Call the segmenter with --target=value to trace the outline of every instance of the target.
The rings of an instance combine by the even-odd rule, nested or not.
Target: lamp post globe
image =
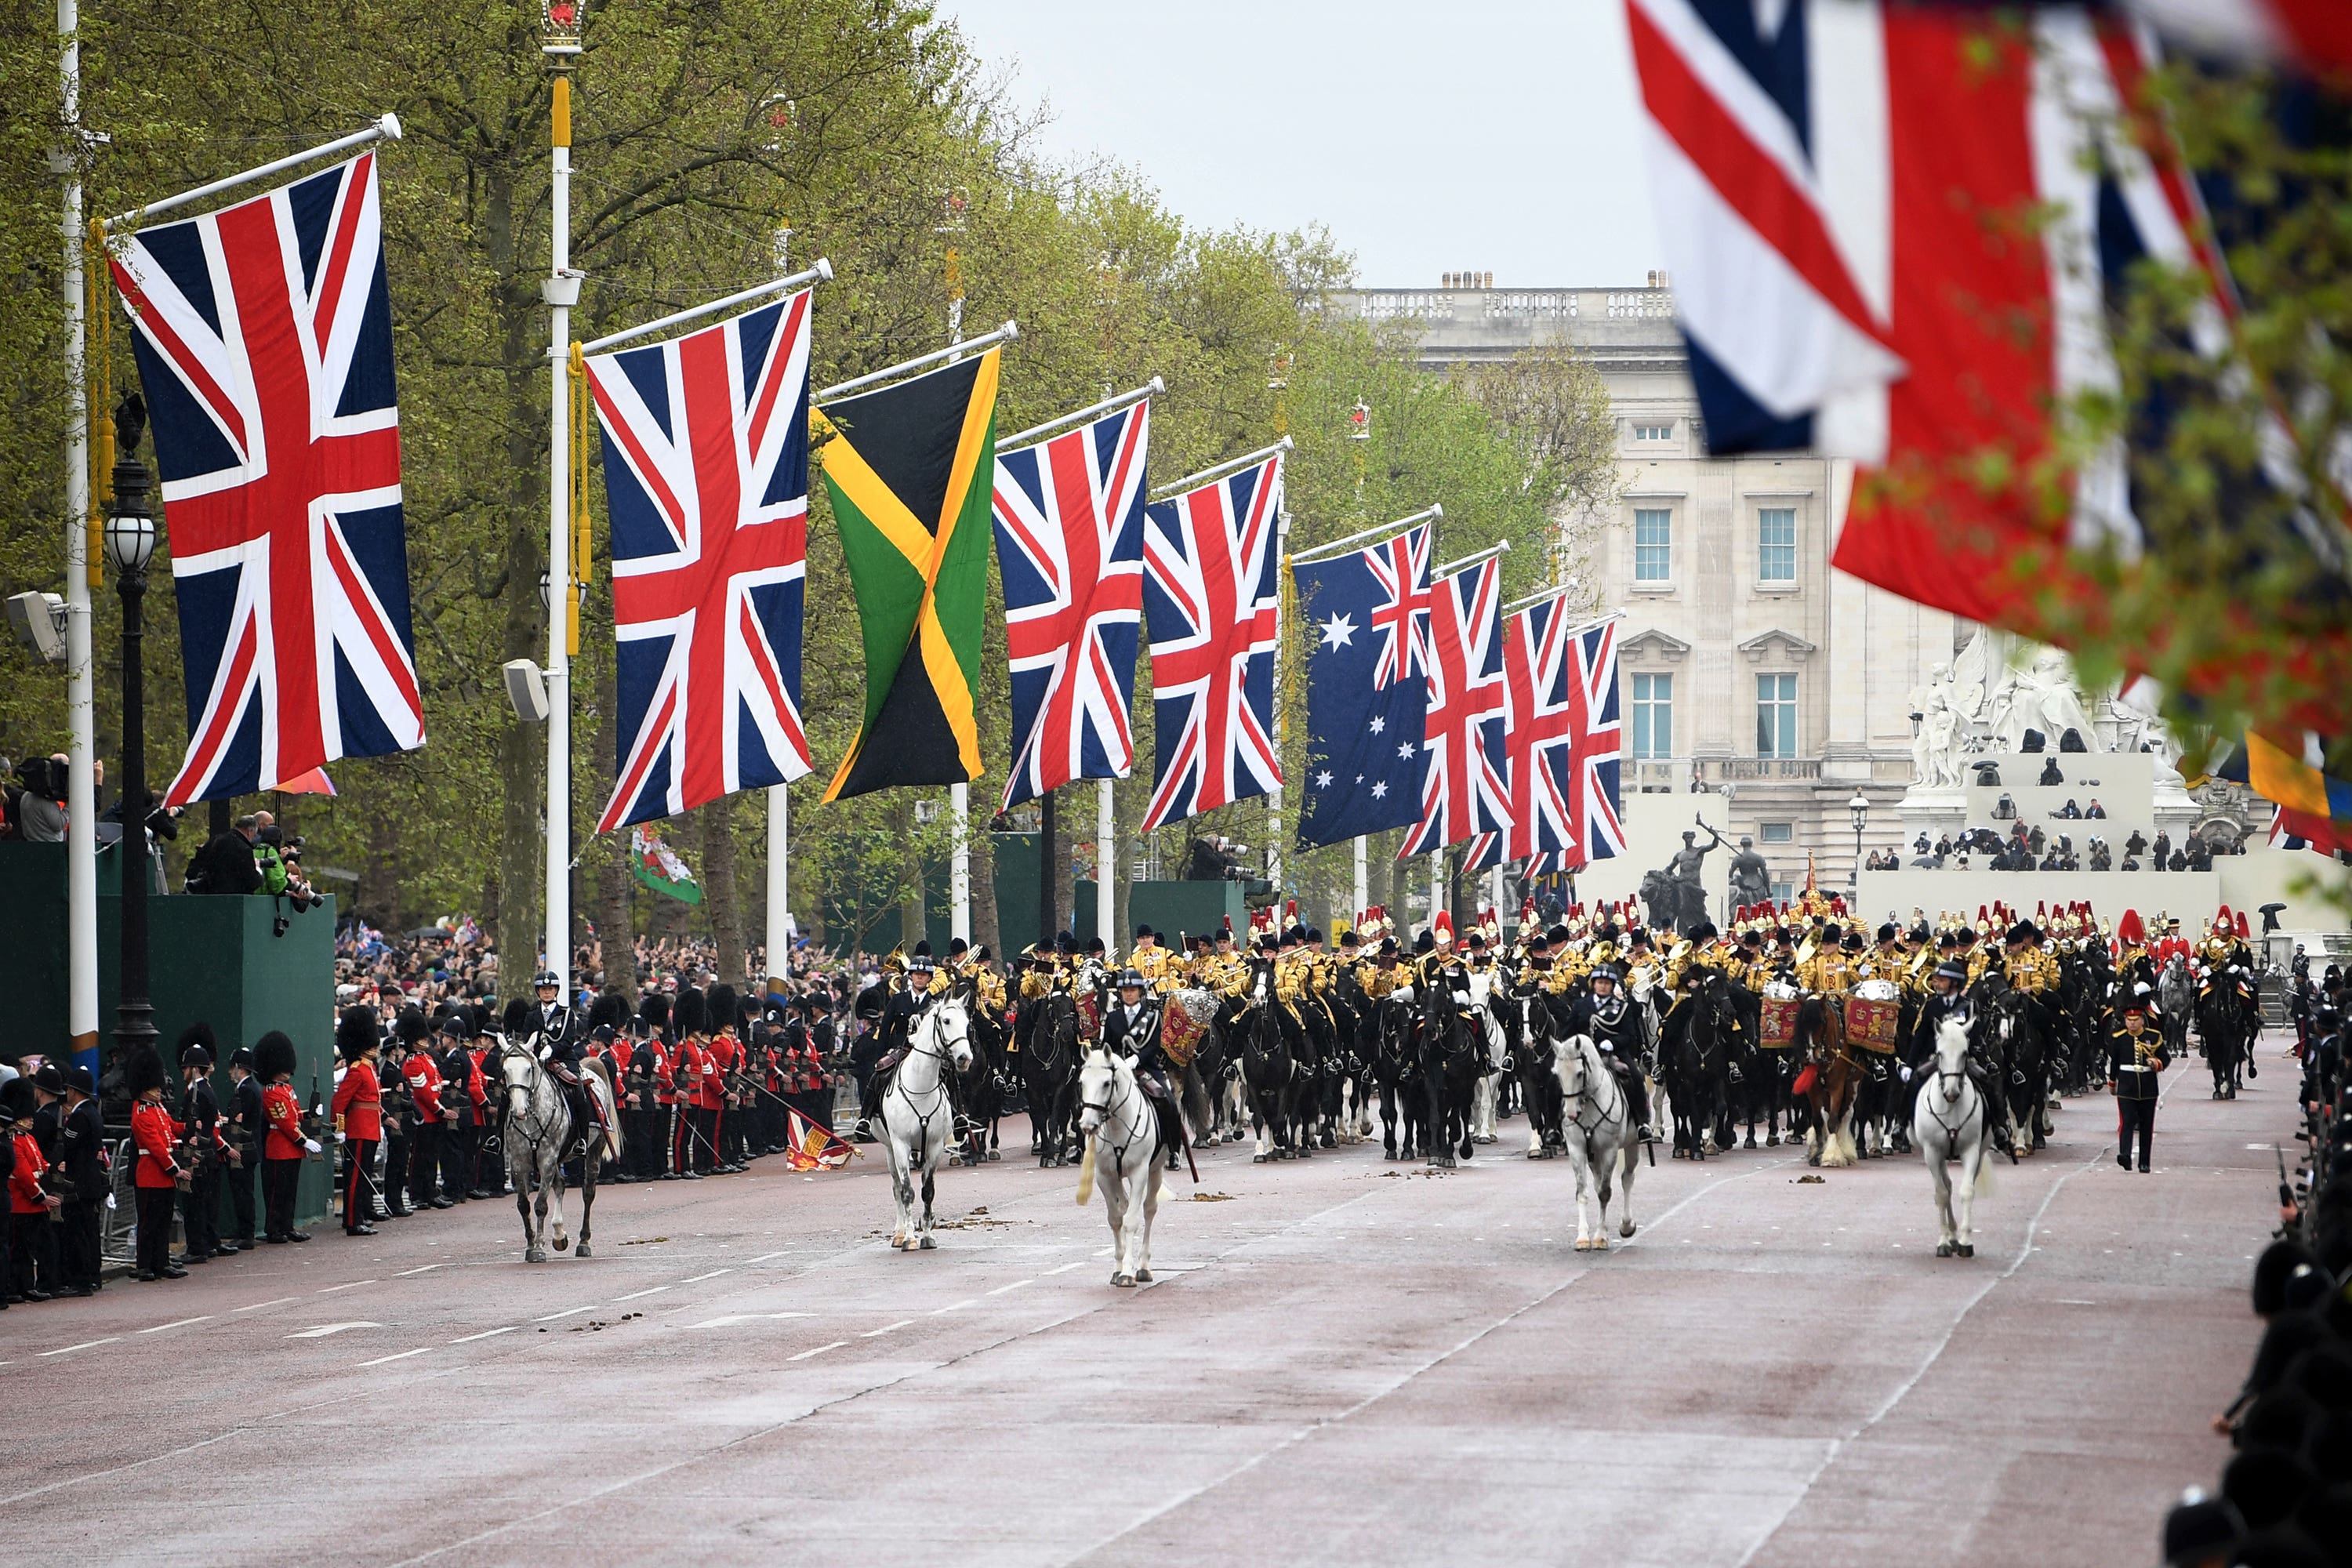
[[[1863,851],[1862,843],[1869,809],[1869,801],[1857,790],[1847,803],[1855,839],[1855,888],[1858,896]]]

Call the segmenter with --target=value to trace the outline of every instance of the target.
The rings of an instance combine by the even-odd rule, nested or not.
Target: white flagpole
[[[1441,847],[1430,852],[1430,904],[1428,928],[1434,931],[1438,911],[1443,908],[1444,848]]]
[[[950,938],[971,942],[971,915],[970,800],[968,781],[958,780],[951,784]],[[951,351],[962,342],[963,294],[952,248],[948,253],[949,324]],[[1014,323],[1008,321],[1005,329],[1012,329]]]
[[[569,185],[571,171],[570,74],[573,55],[548,53],[554,70],[551,119],[551,272],[541,289],[551,311],[551,436],[548,570],[549,654],[545,676],[548,718],[544,935],[546,967],[556,975],[559,999],[571,998],[569,647],[568,632],[574,593],[569,497],[569,314],[579,297],[581,279],[569,263]],[[510,979],[506,989],[520,994]]]
[[[1120,937],[1114,932],[1114,881],[1118,854],[1114,837],[1115,829],[1113,780],[1107,778],[1098,779],[1097,839],[1097,932],[1104,943],[1107,954],[1114,954],[1119,950]]]
[[[1352,922],[1369,904],[1368,870],[1368,848],[1366,837],[1359,835],[1352,841],[1352,902],[1350,917]]]
[[[91,594],[89,574],[89,452],[83,191],[79,170],[87,151],[80,128],[78,0],[57,0],[63,137],[58,166],[65,177],[61,232],[64,265],[61,289],[68,320],[67,356],[69,409],[66,484],[66,637],[68,721],[68,1030],[74,1053],[97,1048],[98,984],[95,864],[94,726]]]
[[[765,789],[768,812],[768,855],[765,927],[766,978],[762,992],[773,994],[785,991],[790,961],[788,785],[778,784]],[[767,289],[780,291],[799,280],[789,272],[788,250],[791,228],[781,225],[773,237],[773,256],[776,271],[782,276]],[[828,261],[821,258],[812,273],[823,280],[830,280],[833,272]]]

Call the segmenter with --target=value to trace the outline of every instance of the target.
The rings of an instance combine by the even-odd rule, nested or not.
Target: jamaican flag
[[[827,802],[890,786],[965,783],[982,773],[974,710],[986,594],[999,353],[992,350],[913,380],[828,405],[821,411],[833,437],[823,448],[824,474],[862,620],[866,689],[863,724],[824,797]]]

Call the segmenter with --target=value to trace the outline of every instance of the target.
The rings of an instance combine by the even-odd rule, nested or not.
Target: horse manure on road
[[[671,1238],[666,1236],[655,1237],[656,1237],[625,1240],[621,1245],[625,1247],[633,1246],[663,1244],[668,1242]]]
[[[1234,1195],[1216,1191],[1216,1193],[1197,1193],[1191,1194],[1191,1201],[1198,1203],[1209,1203],[1229,1201],[1234,1201]]]
[[[1808,1173],[1794,1178],[1794,1184],[1826,1184],[1826,1178],[1819,1173]]]

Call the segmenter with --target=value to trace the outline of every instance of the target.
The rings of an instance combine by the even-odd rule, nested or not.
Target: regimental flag
[[[682,813],[725,794],[789,782],[812,771],[800,707],[805,572],[810,291],[804,290],[682,338],[584,359],[586,379],[601,425],[612,542],[619,731],[617,780],[597,831]]]
[[[631,826],[631,868],[633,874],[651,890],[689,905],[700,905],[703,892],[690,868],[662,839],[657,831],[641,824]]]
[[[789,1133],[786,1155],[788,1168],[807,1173],[817,1169],[835,1169],[847,1163],[856,1152],[854,1147],[790,1106],[785,1107]]]
[[[1423,523],[1375,546],[1295,567],[1299,605],[1317,637],[1307,668],[1307,769],[1297,833],[1302,846],[1321,845],[1419,822],[1426,755],[1423,748],[1428,700],[1424,644],[1430,606],[1430,525]]]
[[[1125,778],[1132,770],[1134,746],[1130,717],[1141,608],[1149,405],[1145,400],[1038,444],[997,457],[993,510],[997,551],[1003,584],[1014,725],[1014,751],[1003,805],[1029,799],[1078,778]]]
[[[890,786],[966,783],[982,771],[974,710],[986,596],[990,494],[1000,353],[994,349],[919,377],[828,405],[821,412],[835,436],[823,450],[824,474],[861,616],[867,697],[861,726],[824,795],[828,802]]]
[[[1282,458],[1278,456],[1147,509],[1145,602],[1154,686],[1156,742],[1155,784],[1142,832],[1271,790],[1283,783],[1274,739],[1273,673],[1278,637],[1279,532]]]
[[[191,749],[163,798],[167,805],[253,793],[302,776],[330,760],[415,749],[425,738],[410,616],[392,340],[375,157],[370,154],[209,216],[142,229],[110,242],[111,274],[136,330],[133,346],[153,427],[179,613]]]
[[[2117,384],[2110,327],[2131,268],[2144,259],[2206,277],[2210,298],[2194,331],[2194,350],[2216,362],[2226,354],[2236,296],[2206,232],[2200,189],[2145,109],[2153,36],[2084,6],[2039,5],[2004,21],[1982,6],[1897,0],[1793,0],[1772,7],[1688,0],[1626,0],[1650,136],[1653,184],[1711,452],[1807,449],[1856,458],[1884,477],[1859,488],[1832,558],[1839,568],[1917,602],[2043,638],[2064,632],[2052,609],[2095,614],[2097,589],[2066,560],[2068,547],[2110,545],[2126,560],[2150,545],[2123,444],[2088,457],[2074,475],[2071,516],[2051,517],[2042,490],[2061,451],[2052,409]],[[2313,723],[2345,715],[2352,676],[2329,691],[2326,673],[2352,667],[2344,637],[2314,637],[2296,655]],[[2171,413],[2159,395],[2134,409],[2134,440],[2161,439]],[[2254,12],[2253,0],[2141,0],[2151,10]],[[2314,591],[2344,595],[2343,574],[2314,552]]]
[[[1427,652],[1428,696],[1423,742],[1427,754],[1420,820],[1399,856],[1428,853],[1486,832],[1501,831],[1509,813],[1509,792],[1503,732],[1505,711],[1500,561],[1491,558],[1444,579],[1434,587]]]

